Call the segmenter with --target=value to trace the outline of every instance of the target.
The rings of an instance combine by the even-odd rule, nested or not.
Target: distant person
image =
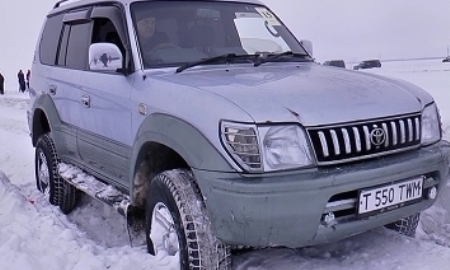
[[[29,69],[26,74],[26,86],[28,90],[29,88],[29,84],[31,73],[31,72]]]
[[[3,95],[4,95],[4,78],[2,74],[0,72],[0,94]]]
[[[22,70],[20,70],[18,74],[19,90],[19,91],[23,93],[24,92],[25,92],[26,87],[25,78],[24,74]]]

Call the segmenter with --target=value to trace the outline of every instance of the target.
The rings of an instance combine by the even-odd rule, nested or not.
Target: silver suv
[[[31,105],[28,114],[32,143],[36,150],[35,168],[37,188],[48,195],[49,201],[67,214],[76,207],[81,191],[113,206],[129,219],[130,230],[144,224],[145,240],[150,253],[161,251],[179,260],[180,269],[230,269],[231,251],[243,246],[257,248],[280,246],[297,247],[332,241],[384,225],[408,235],[414,235],[420,212],[432,205],[445,184],[449,169],[450,143],[441,140],[440,116],[433,98],[423,90],[409,83],[358,72],[324,67],[313,61],[311,42],[297,40],[281,21],[268,7],[256,0],[187,1],[83,0],[57,3],[48,15],[35,51],[30,88]],[[76,169],[94,177],[91,182],[78,177],[71,170]]]

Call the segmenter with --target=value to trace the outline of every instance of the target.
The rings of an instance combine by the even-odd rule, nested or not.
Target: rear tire
[[[195,183],[193,175],[191,171],[176,169],[177,170],[165,171],[153,178],[148,189],[147,205],[146,210],[146,235],[148,252],[155,255],[160,252],[165,252],[170,256],[179,256],[180,270],[227,270],[231,268],[231,261],[230,248],[215,237],[212,231],[211,226],[202,197],[198,188]]]
[[[417,229],[420,218],[420,213],[415,214],[399,220],[393,223],[391,223],[384,226],[387,228],[396,231],[401,234],[411,237],[414,237]]]
[[[53,205],[57,205],[65,215],[67,214],[75,208],[80,198],[80,192],[61,177],[58,172],[58,167],[59,161],[55,145],[52,138],[51,133],[47,133],[40,136],[37,142],[35,152],[35,175],[37,188],[48,197],[49,202]]]

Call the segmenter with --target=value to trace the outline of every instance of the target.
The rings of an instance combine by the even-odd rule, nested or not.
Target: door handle
[[[54,95],[56,94],[57,86],[53,84],[52,83],[49,87],[49,93],[53,95]]]
[[[89,108],[90,106],[90,96],[86,95],[83,95],[81,98],[81,103],[82,103],[84,107]]]

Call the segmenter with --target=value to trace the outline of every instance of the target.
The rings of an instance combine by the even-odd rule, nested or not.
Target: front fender
[[[135,143],[133,147],[131,163],[135,165],[132,171],[130,179],[133,179],[135,173],[140,161],[145,154],[140,151],[147,142],[155,142],[167,146],[179,154],[187,163],[190,167],[201,170],[227,172],[236,172],[223,156],[215,147],[200,131],[190,124],[183,120],[166,114],[159,113],[150,115],[141,125],[137,133]]]

